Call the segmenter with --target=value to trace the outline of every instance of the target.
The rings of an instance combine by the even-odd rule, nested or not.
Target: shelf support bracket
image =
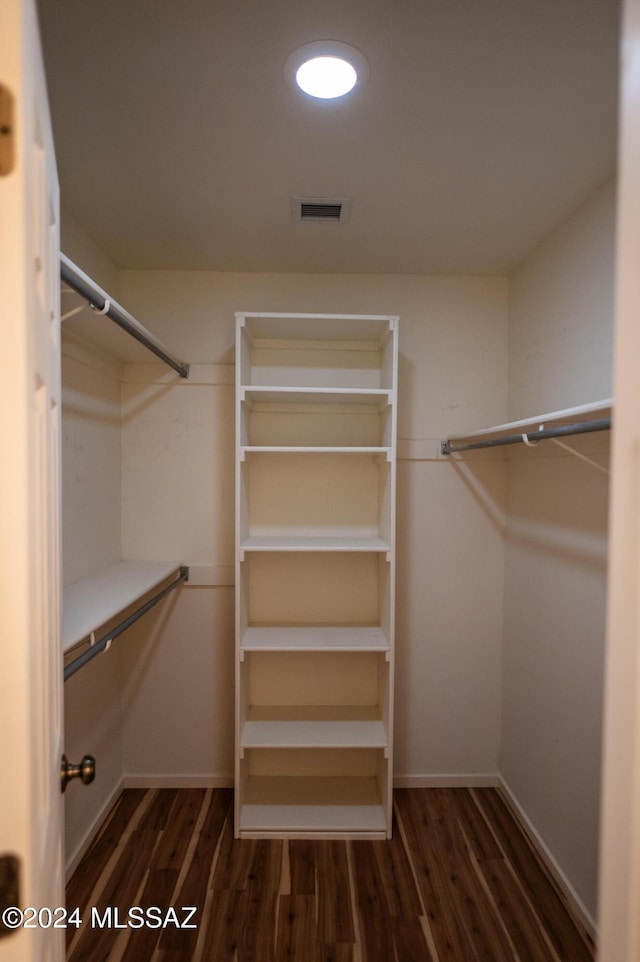
[[[597,462],[556,438],[549,439],[555,444],[575,457],[587,463],[599,471],[607,475],[610,475],[610,470]]]

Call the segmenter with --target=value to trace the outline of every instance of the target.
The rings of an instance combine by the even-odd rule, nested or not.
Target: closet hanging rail
[[[108,648],[111,642],[131,626],[141,617],[173,590],[188,580],[189,570],[187,566],[181,566],[179,570],[179,576],[172,582],[161,590],[110,631],[103,636],[64,668],[64,682],[83,667],[97,655]]]
[[[491,438],[459,443],[457,438],[447,439],[441,443],[441,454],[450,454],[471,450],[487,448],[523,443],[534,444],[541,440],[549,439],[573,435],[609,430],[611,426],[611,417],[554,426],[495,438]]]
[[[104,314],[173,369],[183,378],[187,378],[189,374],[189,365],[171,354],[158,339],[115,301],[110,298],[98,285],[65,255],[60,252],[60,272],[62,280],[85,299],[97,311]]]

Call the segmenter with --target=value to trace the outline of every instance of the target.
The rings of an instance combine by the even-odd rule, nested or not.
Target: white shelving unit
[[[238,313],[237,318],[236,613],[236,718],[235,831],[237,837],[389,837],[391,833],[392,789],[397,321],[394,316]]]

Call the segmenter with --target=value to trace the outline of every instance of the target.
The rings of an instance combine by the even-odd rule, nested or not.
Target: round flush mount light
[[[290,55],[285,64],[285,74],[290,84],[316,99],[329,100],[344,96],[367,79],[368,73],[368,64],[363,54],[351,45],[337,41],[324,40],[308,43],[300,47]]]

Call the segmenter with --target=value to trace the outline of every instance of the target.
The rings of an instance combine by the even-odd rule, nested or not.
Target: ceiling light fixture
[[[344,96],[368,78],[368,63],[362,53],[350,45],[337,41],[323,40],[305,44],[291,54],[285,63],[285,74],[289,82],[310,96],[317,99],[328,100]]]

